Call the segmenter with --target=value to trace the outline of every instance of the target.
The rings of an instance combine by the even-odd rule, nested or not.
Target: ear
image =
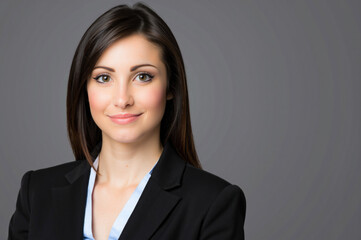
[[[169,91],[166,98],[168,100],[173,99],[173,96]]]

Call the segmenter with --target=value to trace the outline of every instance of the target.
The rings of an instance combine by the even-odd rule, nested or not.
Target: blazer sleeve
[[[203,224],[201,229],[200,240],[244,240],[244,225],[246,210],[246,200],[243,191],[236,185],[231,184],[224,188],[216,198],[216,199],[212,204],[207,213]]]
[[[29,184],[32,171],[27,171],[23,176],[21,182],[21,186],[18,195],[16,205],[16,209],[14,213],[11,218],[9,225],[8,240],[23,240],[28,239],[29,223],[30,216],[29,195]]]

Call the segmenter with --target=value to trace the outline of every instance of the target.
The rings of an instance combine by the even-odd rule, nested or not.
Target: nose
[[[134,102],[133,95],[132,97],[130,86],[125,82],[117,84],[114,84],[117,86],[114,88],[113,97],[113,102],[114,106],[119,107],[124,109],[128,106],[132,105]]]

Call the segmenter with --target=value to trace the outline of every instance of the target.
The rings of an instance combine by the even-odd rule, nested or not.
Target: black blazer
[[[195,239],[210,240],[232,240],[244,239],[244,225],[246,205],[244,194],[240,188],[212,174],[194,167],[184,161],[176,152],[174,148],[170,143],[166,143],[162,153],[142,194],[119,239],[124,240],[140,240],[151,239],[174,240],[191,240]],[[90,171],[90,166],[86,160],[79,160],[44,169],[26,172],[22,178],[15,211],[10,221],[8,239],[61,240],[83,239],[83,229],[88,182]]]

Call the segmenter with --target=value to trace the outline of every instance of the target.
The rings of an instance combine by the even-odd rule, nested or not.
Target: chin
[[[133,143],[139,141],[139,137],[133,136],[129,136],[129,135],[127,136],[123,136],[125,137],[119,136],[115,136],[111,138],[111,140],[119,143]]]
[[[141,134],[136,133],[136,131],[132,130],[134,131],[126,131],[118,132],[118,133],[115,131],[110,134],[106,134],[106,136],[110,141],[114,141],[120,143],[125,143],[123,144],[129,143],[133,143],[138,142],[141,140],[142,136]]]

